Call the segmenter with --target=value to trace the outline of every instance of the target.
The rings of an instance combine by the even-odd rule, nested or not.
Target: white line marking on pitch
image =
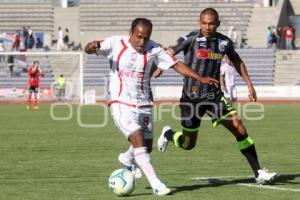
[[[239,179],[244,178],[242,179],[249,178],[253,178],[253,176],[218,176],[214,177],[194,177],[190,179],[195,180],[202,180],[217,179]]]
[[[247,183],[237,183],[236,185],[248,187],[254,187],[263,189],[267,189],[276,190],[285,191],[300,192],[300,189],[283,188],[281,187],[266,185],[249,184]],[[226,179],[236,179],[249,178],[253,178],[254,180],[253,176],[218,176],[214,177],[194,177],[190,179],[195,180],[207,180],[220,179],[220,182],[222,182],[222,180],[226,181]]]
[[[275,186],[261,185],[250,184],[238,183],[237,185],[249,187],[253,187],[267,189],[275,190],[288,191],[296,192],[300,192],[300,189],[296,189],[284,188]]]

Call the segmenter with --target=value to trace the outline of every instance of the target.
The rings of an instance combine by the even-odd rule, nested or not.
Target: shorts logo
[[[198,59],[208,59],[217,60],[221,60],[223,56],[222,55],[222,54],[215,53],[210,50],[212,49],[199,49],[196,54]]]

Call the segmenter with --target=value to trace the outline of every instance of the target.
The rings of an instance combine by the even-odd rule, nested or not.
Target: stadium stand
[[[227,33],[230,26],[236,26],[238,31],[246,31],[247,25],[254,5],[252,0],[222,2],[218,1],[198,0],[188,0],[184,1],[178,0],[171,0],[167,1],[157,0],[143,0],[139,1],[135,0],[119,0],[115,1],[103,0],[81,0],[80,7],[80,23],[81,31],[121,31],[128,30],[128,26],[133,18],[140,17],[145,17],[151,19],[154,25],[156,31],[165,30],[169,31],[180,30],[185,31],[194,29],[198,27],[197,17],[202,9],[206,7],[215,7],[219,12],[222,22],[220,29],[221,32]]]
[[[299,79],[300,69],[299,65],[300,55],[300,51],[298,50],[277,50],[276,53],[276,65],[274,77],[274,85],[299,85]]]
[[[252,80],[254,85],[273,85],[274,73],[274,58],[275,54],[273,49],[255,48],[257,49],[239,49],[238,52],[246,64],[249,74]],[[84,72],[84,86],[105,86],[105,78],[108,74],[109,70],[109,63],[106,58],[102,57],[92,56],[90,55],[86,57],[86,62]],[[179,86],[183,84],[183,78],[177,73],[173,70],[166,70],[162,76],[156,79],[152,79],[151,85],[156,86],[166,86],[164,85],[173,86]],[[244,81],[236,73],[236,85],[245,85]],[[181,60],[183,59],[183,55],[177,55],[178,59]]]
[[[274,66],[275,52],[273,49],[259,48],[252,48],[250,49],[239,49],[238,52],[245,63],[249,74],[254,85],[269,86],[273,85],[274,75]],[[236,75],[236,85],[245,85],[245,83],[242,79],[237,73]]]
[[[0,88],[22,88],[26,89],[27,88],[27,84],[28,76],[27,71],[28,63],[32,64],[34,60],[39,60],[41,64],[41,67],[44,73],[45,73],[45,77],[43,77],[41,83],[41,87],[49,87],[53,81],[53,75],[51,67],[49,61],[46,57],[43,58],[34,56],[28,57],[24,61],[24,56],[13,56],[15,57],[14,62],[14,77],[10,77],[9,67],[8,69],[7,63],[3,62],[0,63]]]
[[[34,31],[53,32],[53,8],[51,0],[25,0],[27,1],[21,0],[0,0],[0,28],[1,32],[7,32],[20,30],[21,26],[30,26]]]

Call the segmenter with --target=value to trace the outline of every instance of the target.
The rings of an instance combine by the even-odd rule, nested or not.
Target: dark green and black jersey
[[[219,80],[220,74],[220,69],[222,57],[226,54],[231,61],[238,59],[240,59],[239,56],[234,49],[232,40],[224,35],[217,33],[214,38],[207,38],[202,35],[200,31],[193,31],[179,38],[175,46],[171,47],[174,51],[176,55],[183,50],[184,56],[184,61],[189,67],[197,72],[204,77],[211,77]],[[200,82],[195,80],[191,78],[184,78],[183,97],[194,99],[213,99],[222,92],[220,88],[205,84],[201,84]]]

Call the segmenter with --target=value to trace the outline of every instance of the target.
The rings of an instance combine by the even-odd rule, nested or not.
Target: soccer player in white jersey
[[[235,70],[228,57],[225,55],[223,59],[224,63],[221,65],[220,72],[220,82],[221,88],[224,94],[225,98],[229,99],[230,101],[235,102],[237,99],[237,94],[235,86]]]
[[[110,67],[108,91],[108,101],[115,124],[125,136],[131,144],[128,150],[119,156],[119,161],[125,165],[130,165],[134,161],[142,170],[149,182],[155,194],[160,196],[168,194],[172,191],[166,185],[159,180],[150,161],[150,153],[152,149],[152,113],[151,108],[153,104],[153,100],[150,86],[151,72],[153,72],[153,67],[156,66],[161,70],[172,68],[180,74],[193,78],[205,84],[217,85],[218,81],[212,78],[208,78],[202,77],[182,63],[177,61],[177,59],[169,54],[155,42],[150,39],[152,31],[152,24],[150,20],[143,18],[137,18],[132,21],[131,28],[128,36],[114,36],[98,41],[94,41],[87,44],[84,51],[89,54],[100,54],[106,57],[110,60]]]

